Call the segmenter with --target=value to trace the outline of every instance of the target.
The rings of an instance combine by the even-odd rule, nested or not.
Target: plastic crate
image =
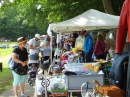
[[[94,88],[92,87],[96,84],[93,84],[93,79],[94,80],[96,80],[101,84],[99,85],[104,85],[104,74],[96,74],[94,75],[77,75],[65,76],[66,81],[65,79],[65,81],[67,90],[80,90],[81,89],[81,85],[85,82],[90,82],[91,84],[92,82],[93,86],[91,85],[88,86],[89,89]],[[83,89],[86,89],[87,85],[86,88],[84,85]]]

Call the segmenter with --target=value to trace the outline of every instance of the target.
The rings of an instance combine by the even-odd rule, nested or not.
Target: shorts
[[[13,71],[12,72],[14,80],[13,85],[14,86],[18,86],[20,84],[24,84],[25,82],[26,75],[19,75]]]

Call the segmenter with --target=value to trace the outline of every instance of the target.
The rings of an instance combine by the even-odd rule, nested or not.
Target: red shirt
[[[100,55],[104,53],[105,47],[105,42],[103,40],[99,40],[98,42],[97,40],[95,45],[94,52],[95,55]]]
[[[120,18],[117,30],[116,41],[116,53],[121,54],[123,50],[126,40],[127,32],[128,34],[128,42],[130,42],[130,0],[125,0],[123,5],[122,8],[120,16]]]

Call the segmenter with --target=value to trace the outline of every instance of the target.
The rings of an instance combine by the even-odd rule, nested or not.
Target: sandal
[[[22,93],[21,97],[29,97],[29,95],[23,94]]]

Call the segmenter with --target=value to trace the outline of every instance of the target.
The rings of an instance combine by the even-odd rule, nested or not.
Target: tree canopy
[[[121,8],[124,1],[125,0],[4,0],[4,2],[1,1],[2,7],[1,5],[0,20],[0,37],[5,36],[17,38],[17,37],[22,35],[27,37],[31,37],[36,33],[45,34],[49,23],[57,23],[74,17],[90,9],[94,9],[111,14],[119,15],[120,13]]]

